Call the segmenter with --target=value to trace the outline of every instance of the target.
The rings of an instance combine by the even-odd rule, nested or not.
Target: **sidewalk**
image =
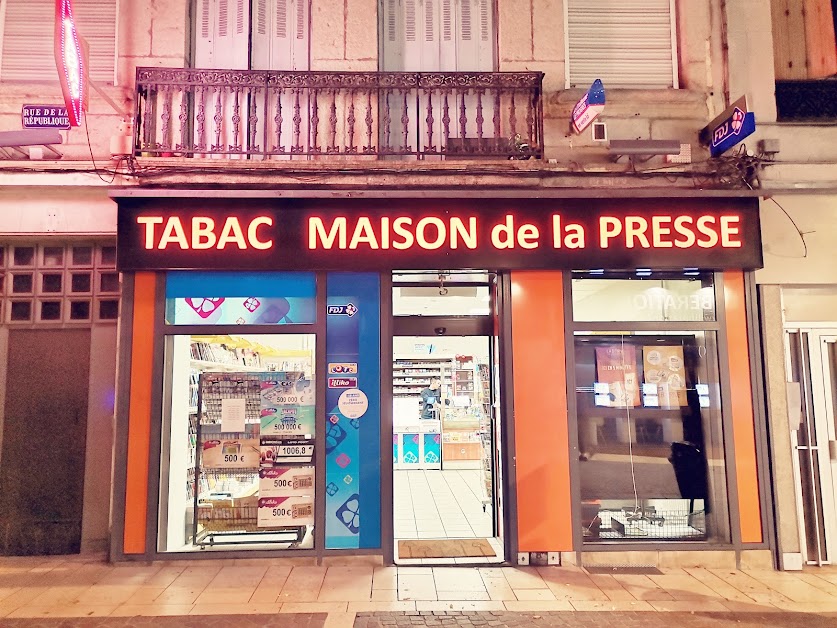
[[[520,568],[382,567],[356,560],[319,567],[306,564],[300,559],[262,559],[160,562],[110,565],[99,559],[76,557],[29,557],[25,558],[0,558],[0,619],[0,625],[20,625],[15,618],[172,616],[179,615],[269,615],[300,614],[295,623],[281,625],[339,626],[418,625],[480,625],[476,618],[485,612],[496,619],[507,612],[524,612],[541,619],[567,612],[587,616],[589,612],[635,616],[644,613],[741,613],[756,616],[781,612],[837,614],[837,568],[810,569],[800,573],[711,569],[662,569],[660,574],[590,574],[577,567]],[[471,617],[467,620],[443,622],[438,618]],[[821,616],[809,625],[821,625],[828,620]],[[601,620],[598,625],[615,625]]]

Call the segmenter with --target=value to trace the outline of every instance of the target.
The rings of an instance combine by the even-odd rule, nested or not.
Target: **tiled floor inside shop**
[[[481,470],[394,470],[394,533],[397,548],[399,539],[436,539],[485,538],[492,546],[498,555],[502,555],[500,541],[493,537],[493,518],[491,501],[486,500],[482,488],[483,477]],[[398,560],[400,564],[497,562],[502,560],[496,556],[485,559],[466,558]]]

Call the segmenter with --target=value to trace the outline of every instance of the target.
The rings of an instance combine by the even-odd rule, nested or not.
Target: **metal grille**
[[[11,325],[83,325],[98,322],[116,322],[119,310],[120,279],[116,267],[116,246],[112,243],[81,241],[76,242],[22,243],[0,243],[0,323]]]
[[[826,80],[776,81],[776,96],[779,121],[837,121],[837,80],[833,79]]]

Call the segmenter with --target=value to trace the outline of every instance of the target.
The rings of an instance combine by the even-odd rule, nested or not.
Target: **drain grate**
[[[661,571],[655,566],[647,565],[646,566],[640,565],[592,565],[583,567],[589,574],[609,574],[613,575],[617,574],[626,575],[663,575]]]

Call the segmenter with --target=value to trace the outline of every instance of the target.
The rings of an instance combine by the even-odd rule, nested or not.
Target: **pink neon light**
[[[76,26],[72,0],[56,0],[54,53],[60,82],[71,126],[79,126],[87,105],[87,76],[88,70],[84,40],[79,36]]]

